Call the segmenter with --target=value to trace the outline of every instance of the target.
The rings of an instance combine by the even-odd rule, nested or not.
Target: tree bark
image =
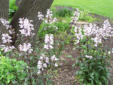
[[[33,23],[35,30],[34,29],[35,34],[35,38],[34,36],[32,42],[33,46],[36,38],[36,35],[42,21],[38,20],[37,16],[38,14],[38,12],[43,12],[41,13],[46,14],[46,10],[50,8],[50,7],[53,2],[53,0],[22,0],[22,1],[19,6],[19,8],[15,15],[14,16],[12,21],[11,24],[13,27],[14,29],[15,27],[16,34],[19,33],[19,28],[18,24],[19,26],[18,22],[19,18],[24,18],[22,17],[27,18],[29,18],[27,19],[33,20]],[[18,37],[16,37],[15,36],[15,40],[19,40],[17,39],[16,38]],[[16,43],[13,44],[16,45]]]
[[[23,0],[16,0],[16,4],[19,8],[19,6],[22,1]]]
[[[8,20],[8,16],[9,6],[9,0],[0,0],[0,18],[3,18]],[[3,25],[0,21],[0,45],[1,43],[1,34],[5,32],[6,29],[4,25],[3,27]]]
[[[0,19],[1,17],[7,19],[8,19],[8,15],[9,7],[9,0],[0,0]]]

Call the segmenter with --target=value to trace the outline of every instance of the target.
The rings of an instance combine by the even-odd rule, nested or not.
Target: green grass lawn
[[[89,12],[101,15],[106,16],[112,18],[113,18],[113,0],[54,0],[53,6],[67,6],[74,7],[75,9],[75,7],[80,9],[89,11]]]

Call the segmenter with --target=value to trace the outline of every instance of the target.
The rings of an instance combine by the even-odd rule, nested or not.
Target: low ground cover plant
[[[27,65],[24,61],[18,61],[15,59],[11,59],[2,55],[1,53],[0,55],[0,84],[3,85],[15,85],[15,84],[19,85],[19,83],[22,84],[24,80],[27,76],[27,68],[28,70]]]

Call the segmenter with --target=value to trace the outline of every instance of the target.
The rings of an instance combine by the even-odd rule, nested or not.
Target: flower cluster
[[[5,28],[4,30],[6,30],[2,32],[4,33],[1,35],[2,39],[1,37],[2,43],[2,45],[0,45],[0,49],[1,48],[5,51],[3,52],[8,52],[14,49],[16,47],[12,46],[11,47],[12,37],[9,35],[14,33],[13,29],[11,29],[11,26],[10,26],[8,21],[2,18],[0,18],[0,22],[2,23]]]
[[[12,42],[11,38],[12,39],[11,35],[10,37],[9,34],[2,34],[2,42],[5,43],[11,43]]]
[[[40,19],[38,20],[44,20],[44,15],[40,12],[38,12],[38,16],[36,16]]]
[[[9,25],[9,21],[5,20],[7,19],[0,18],[1,23],[6,27],[6,29],[12,28],[11,27],[11,25]]]
[[[53,49],[54,39],[54,38],[53,34],[46,34],[45,37],[45,43],[44,48],[47,49]]]
[[[34,35],[33,30],[34,32],[34,25],[32,23],[33,21],[26,18],[20,18],[19,21],[20,30],[19,30],[21,35],[23,35],[23,39],[25,42],[22,44],[21,44],[18,46],[19,50],[19,51],[29,53],[29,54],[32,53],[33,50],[31,44],[27,41],[25,40],[24,39],[28,38]]]
[[[76,26],[76,22],[77,22],[80,16],[79,8],[78,10],[77,8],[73,15],[71,22],[72,27],[73,26]]]
[[[102,39],[106,39],[113,36],[113,29],[110,24],[108,20],[105,20],[103,24],[102,23],[102,27],[97,26],[96,24],[91,24],[90,22],[89,26],[87,25],[84,26],[84,34],[87,36],[92,36],[92,40],[95,42],[95,46],[96,46],[100,43],[102,43]]]
[[[33,34],[33,32],[31,32],[35,29],[34,28],[33,24],[30,24],[34,21],[30,20],[26,19],[28,18],[20,18],[19,21],[19,25],[21,29],[19,30],[21,34],[27,37],[28,36],[34,35]]]
[[[1,23],[6,27],[7,32],[2,34],[2,39],[1,37],[2,41],[2,43],[5,45],[0,45],[0,47],[2,47],[5,53],[6,52],[10,51],[15,48],[13,47],[15,46],[11,46],[12,40],[12,38],[10,34],[13,34],[14,32],[14,31],[9,24],[9,22],[7,20],[0,18]],[[32,23],[31,25],[32,21],[33,20],[29,20],[26,18],[20,18],[19,21],[20,30],[19,30],[22,36],[23,34],[25,37],[29,37],[35,34],[32,32],[34,31],[34,27]],[[34,50],[31,48],[31,44],[28,42],[21,44],[18,46],[19,50],[20,51],[30,53]]]
[[[75,27],[74,32],[75,32],[76,40],[77,38],[76,43],[77,45],[80,41],[81,40],[84,38],[83,31],[82,33],[83,29]]]
[[[49,9],[47,9],[47,14],[45,16],[41,13],[43,12],[38,12],[38,16],[36,16],[40,19],[38,20],[44,20],[45,23],[50,24],[51,24],[57,21],[57,19],[55,18],[53,18],[53,14],[51,10]]]
[[[29,54],[32,53],[33,50],[30,43],[24,43],[21,45],[20,43],[19,48],[19,50],[27,53],[28,51]]]
[[[75,29],[74,28],[75,35],[77,39],[76,43],[77,45],[80,41],[81,40],[82,40],[84,36],[90,36],[93,41],[95,42],[95,46],[99,46],[97,45],[103,42],[102,41],[103,39],[107,39],[108,37],[112,37],[113,35],[113,29],[110,24],[108,20],[105,20],[101,27],[100,27],[95,24],[90,23],[83,26],[83,28],[81,27],[77,27],[76,25],[78,18],[79,20],[79,15],[80,15],[79,11],[76,11],[74,17],[73,16],[71,23],[72,23],[72,27],[73,25]]]
[[[46,69],[50,66],[53,66],[58,67],[57,60],[58,62],[58,57],[57,59],[55,55],[54,55],[50,57],[50,58],[46,56],[43,54],[40,58],[37,64],[38,71],[37,74],[40,74]]]
[[[92,59],[94,57],[86,55],[85,57],[89,59]]]

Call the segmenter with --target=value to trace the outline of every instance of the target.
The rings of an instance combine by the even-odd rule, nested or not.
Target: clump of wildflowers
[[[75,11],[71,20],[71,26],[73,27],[74,26],[75,28],[77,21],[78,21],[80,16],[80,12],[79,9],[75,9],[77,10]]]
[[[2,34],[2,42],[5,43],[11,43],[12,42],[11,38],[12,40],[11,36],[8,35],[10,34]]]
[[[14,32],[12,28],[11,30],[11,25],[9,25],[9,23],[6,19],[0,18],[0,22],[2,23],[5,28],[4,30],[6,30],[2,32],[4,33],[1,35],[2,44],[1,42],[0,48],[1,48],[5,51],[3,52],[8,52],[14,49],[16,47],[12,46],[11,47],[12,39],[12,38],[10,34],[13,34]]]
[[[47,14],[45,16],[41,13],[43,12],[38,12],[38,16],[36,16],[40,19],[38,20],[44,20],[45,23],[50,24],[51,24],[57,21],[57,19],[55,18],[53,18],[53,14],[51,10],[49,9],[47,9]]]
[[[30,53],[28,54],[32,53],[33,49],[32,50],[32,45],[27,41],[26,40],[28,38],[34,35],[33,30],[34,32],[34,27],[32,23],[33,21],[26,18],[20,18],[19,21],[20,30],[19,30],[21,35],[24,35],[22,36],[24,40],[25,37],[25,42],[26,43],[21,44],[18,46],[19,50],[20,51]]]
[[[53,34],[46,34],[45,36],[45,40],[44,49],[48,50],[47,53],[47,55],[43,54],[40,58],[37,64],[38,71],[38,75],[39,74],[43,73],[44,69],[46,69],[46,68],[54,66],[54,67],[58,67],[58,63],[57,63],[59,59],[54,55],[51,56],[50,54],[52,49],[55,47],[53,47],[54,43],[54,38]]]
[[[54,39],[54,38],[53,34],[46,34],[45,37],[45,43],[44,48],[47,49],[53,49]]]
[[[28,18],[20,18],[19,21],[19,25],[21,29],[19,30],[21,34],[27,37],[27,36],[31,36],[33,33],[34,27],[32,23],[34,21],[30,20],[26,19]]]
[[[0,21],[6,28],[7,29],[11,28],[11,24],[10,26],[9,21],[5,20],[7,19],[0,18]]]
[[[19,50],[30,54],[30,52],[31,54],[33,50],[30,43],[24,43],[21,45],[20,43],[19,48]]]
[[[41,54],[41,56],[38,62],[37,61],[37,66],[38,70],[37,74],[40,74],[44,72],[44,70],[45,70],[50,67],[55,66],[53,67],[58,67],[58,62],[57,64],[58,58],[57,59],[55,55],[54,55],[50,57],[47,56],[43,54],[42,56]]]
[[[98,44],[102,43],[103,38],[104,39],[106,39],[113,36],[113,29],[110,24],[108,20],[105,20],[101,27],[100,27],[95,24],[90,23],[88,24],[83,26],[83,28],[77,27],[75,24],[75,30],[74,28],[75,34],[75,35],[77,38],[76,44],[78,44],[80,40],[82,40],[84,36],[91,37],[91,39],[95,42],[95,46],[98,46]]]

